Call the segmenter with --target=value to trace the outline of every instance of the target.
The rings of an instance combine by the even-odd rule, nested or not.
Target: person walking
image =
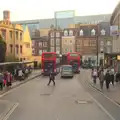
[[[99,75],[100,84],[100,88],[103,89],[104,79],[104,71],[102,69]]]
[[[97,73],[97,69],[94,69],[93,72],[93,76],[92,74],[93,78],[93,83],[96,84],[96,80],[98,75]]]
[[[6,81],[7,83],[7,87],[11,87],[12,85],[12,74],[8,72],[7,73],[7,77]]]
[[[3,84],[4,78],[2,73],[0,73],[0,89],[3,90]]]
[[[112,82],[113,87],[114,85],[114,75],[115,73],[113,68],[111,68],[110,73],[110,82]]]
[[[51,71],[49,75],[49,78],[48,87],[52,81],[55,87],[55,76],[54,72]]]
[[[111,77],[109,72],[110,72],[108,69],[105,75],[106,87],[107,91],[109,88],[110,80],[110,76]]]

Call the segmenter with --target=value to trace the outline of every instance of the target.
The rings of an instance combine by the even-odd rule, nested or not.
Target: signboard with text
[[[114,26],[110,26],[110,35],[113,36],[119,35],[118,28],[118,26],[116,25],[112,25]]]

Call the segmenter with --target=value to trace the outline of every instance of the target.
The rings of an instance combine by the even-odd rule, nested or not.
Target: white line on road
[[[10,116],[18,106],[19,104],[20,103],[15,103],[11,110],[10,110],[2,120],[8,120],[8,119]]]
[[[100,108],[112,119],[110,120],[115,120],[115,118],[113,118],[113,116],[100,104],[96,99],[91,96],[93,95],[90,95],[91,97]],[[89,94],[89,93],[88,92],[88,94]]]

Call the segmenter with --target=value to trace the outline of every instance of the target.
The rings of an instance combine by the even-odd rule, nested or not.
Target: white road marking
[[[88,93],[98,106],[109,116],[111,120],[115,120],[115,118],[102,106],[96,99],[92,97],[93,96]]]
[[[109,100],[114,104],[119,107],[120,107],[120,105],[118,104],[113,100],[103,93],[96,89],[99,89],[94,86],[90,84],[92,83],[89,84],[98,92],[102,95]]]
[[[18,106],[19,104],[20,103],[15,103],[17,104],[14,104],[13,108],[10,110],[2,120],[8,120],[10,116]]]

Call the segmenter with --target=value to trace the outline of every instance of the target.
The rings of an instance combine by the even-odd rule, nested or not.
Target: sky
[[[9,10],[11,13],[11,21],[28,20],[37,19],[41,19],[52,18],[54,17],[54,13],[55,11],[70,10],[75,10],[76,17],[77,16],[93,15],[100,14],[107,14],[112,13],[116,6],[120,0],[2,0],[0,3],[0,20],[4,19],[3,18],[3,10]]]

